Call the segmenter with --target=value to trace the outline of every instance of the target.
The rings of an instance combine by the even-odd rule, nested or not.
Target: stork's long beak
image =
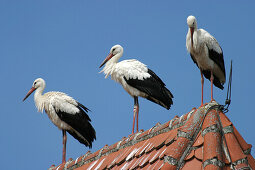
[[[192,27],[190,27],[191,37],[191,44],[193,48],[193,38],[194,28]]]
[[[101,64],[99,68],[100,68],[109,60],[113,57],[113,54],[111,52],[105,59],[102,64]]]
[[[30,94],[34,92],[36,89],[37,88],[32,87],[28,92],[24,99],[22,100],[24,101],[28,98]]]

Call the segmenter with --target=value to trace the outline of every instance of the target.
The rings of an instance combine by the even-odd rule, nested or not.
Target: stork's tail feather
[[[170,108],[173,103],[172,97],[173,98],[174,98],[173,94],[166,88],[164,88],[164,92],[166,97],[165,96],[166,100],[165,100],[168,107],[167,108],[167,109],[171,109]]]
[[[173,103],[172,97],[173,98],[174,98],[173,94],[165,87],[164,88],[162,91],[164,95],[163,94],[163,99],[165,100],[161,101],[168,107],[165,107],[169,110],[171,106]]]
[[[92,111],[77,101],[75,102],[77,102],[79,107],[83,108],[86,112],[90,111]]]
[[[167,88],[163,87],[162,91],[161,89],[162,94],[159,96],[161,97],[155,98],[152,96],[148,96],[147,99],[160,105],[169,110],[171,106],[173,103],[172,97],[173,98],[174,98],[172,94]]]
[[[80,108],[80,112],[77,115],[79,120],[79,124],[78,122],[77,125],[73,127],[74,129],[74,131],[68,131],[69,133],[81,143],[90,148],[92,147],[92,143],[95,139],[96,141],[96,134],[95,130],[91,124],[90,121],[91,121],[88,115],[81,109]],[[83,105],[82,109],[84,107]]]
[[[93,127],[89,124],[89,125],[86,130],[84,128],[82,132],[81,130],[80,132],[68,130],[68,133],[71,135],[81,143],[90,148],[92,148],[92,143],[95,139],[96,141],[96,133]]]

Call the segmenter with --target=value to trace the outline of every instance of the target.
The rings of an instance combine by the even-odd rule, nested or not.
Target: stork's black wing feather
[[[152,70],[148,69],[148,72],[151,76],[148,78],[141,80],[137,79],[139,78],[134,79],[130,78],[128,80],[125,76],[124,78],[128,85],[129,85],[147,94],[148,95],[147,99],[160,105],[166,108],[166,109],[170,109],[170,107],[173,103],[172,99],[173,97],[172,93],[166,88],[164,83],[163,82]]]
[[[221,53],[219,53],[213,49],[211,49],[207,46],[209,53],[209,58],[215,62],[217,64],[224,74],[224,76],[226,76],[225,69],[224,59],[223,54],[222,48],[219,46],[221,50]]]
[[[59,110],[57,112],[55,108],[55,110],[60,119],[66,123],[74,129],[76,131],[68,130],[69,134],[70,134],[81,143],[90,148],[92,147],[92,143],[96,138],[96,133],[90,122],[91,121],[89,117],[86,112],[89,110],[89,109],[79,103],[78,104],[79,112],[74,114],[67,113]]]

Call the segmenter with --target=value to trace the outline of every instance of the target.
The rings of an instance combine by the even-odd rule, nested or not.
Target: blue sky
[[[253,97],[254,93],[254,33],[255,28],[254,15],[254,1],[239,3],[231,1],[217,2],[191,1],[187,2],[153,1],[144,0],[138,1],[126,1],[110,0],[106,1],[64,0],[1,0],[0,5],[0,39],[1,115],[0,124],[1,134],[0,138],[1,162],[1,169],[43,169],[47,169],[53,164],[60,165],[62,158],[62,133],[51,123],[46,114],[37,113],[32,95],[24,103],[22,100],[36,78],[41,77],[46,81],[46,91],[61,91],[68,94],[92,110],[89,114],[97,133],[97,139],[93,144],[92,152],[102,148],[106,144],[110,145],[120,140],[131,133],[132,123],[133,99],[124,91],[120,85],[109,79],[104,79],[104,75],[99,73],[99,66],[106,56],[113,45],[120,44],[124,47],[124,54],[121,60],[135,58],[146,64],[151,69],[163,80],[174,96],[174,104],[169,111],[147,100],[140,98],[140,129],[149,129],[158,122],[165,123],[176,115],[180,116],[199,106],[201,94],[200,73],[188,54],[185,46],[187,29],[186,18],[191,14],[196,16],[199,28],[204,28],[214,36],[219,41],[224,53],[226,71],[228,76],[231,58],[233,61],[233,67],[232,102],[227,115],[248,143],[255,145]],[[68,134],[67,151],[67,157],[75,159],[89,150]],[[227,88],[222,91],[215,88],[215,101],[224,104]],[[206,79],[205,84],[204,99],[206,103],[210,100],[210,83]]]

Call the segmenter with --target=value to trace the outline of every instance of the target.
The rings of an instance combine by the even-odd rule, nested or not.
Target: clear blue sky
[[[121,60],[135,58],[146,64],[163,80],[174,96],[174,104],[169,111],[149,101],[140,98],[140,128],[147,130],[158,122],[165,123],[176,115],[181,116],[200,104],[201,88],[199,71],[191,59],[185,47],[187,29],[186,18],[191,14],[197,17],[199,28],[203,28],[210,32],[219,42],[224,52],[226,70],[228,75],[230,64],[230,59],[234,60],[232,101],[230,111],[227,115],[248,143],[255,145],[254,120],[255,116],[253,107],[254,101],[254,38],[255,23],[254,18],[254,1],[239,3],[232,1],[190,2],[150,1],[146,0],[136,1],[129,1],[109,0],[105,1],[65,0],[0,0],[0,66],[1,88],[0,151],[1,169],[43,169],[47,169],[53,164],[61,164],[62,144],[62,132],[51,123],[46,114],[37,113],[32,96],[22,103],[23,98],[31,87],[34,79],[41,77],[45,79],[47,85],[45,91],[61,91],[70,95],[92,110],[89,114],[97,133],[97,140],[93,144],[92,152],[102,148],[106,144],[110,145],[120,140],[131,133],[132,122],[133,100],[123,89],[120,85],[109,79],[104,79],[104,75],[99,73],[99,66],[106,56],[113,45],[120,44],[124,47],[124,55]],[[67,157],[75,159],[89,150],[68,134]],[[222,91],[215,88],[215,97],[216,101],[223,104],[226,96],[226,88]],[[210,101],[210,82],[205,80],[205,102]]]

